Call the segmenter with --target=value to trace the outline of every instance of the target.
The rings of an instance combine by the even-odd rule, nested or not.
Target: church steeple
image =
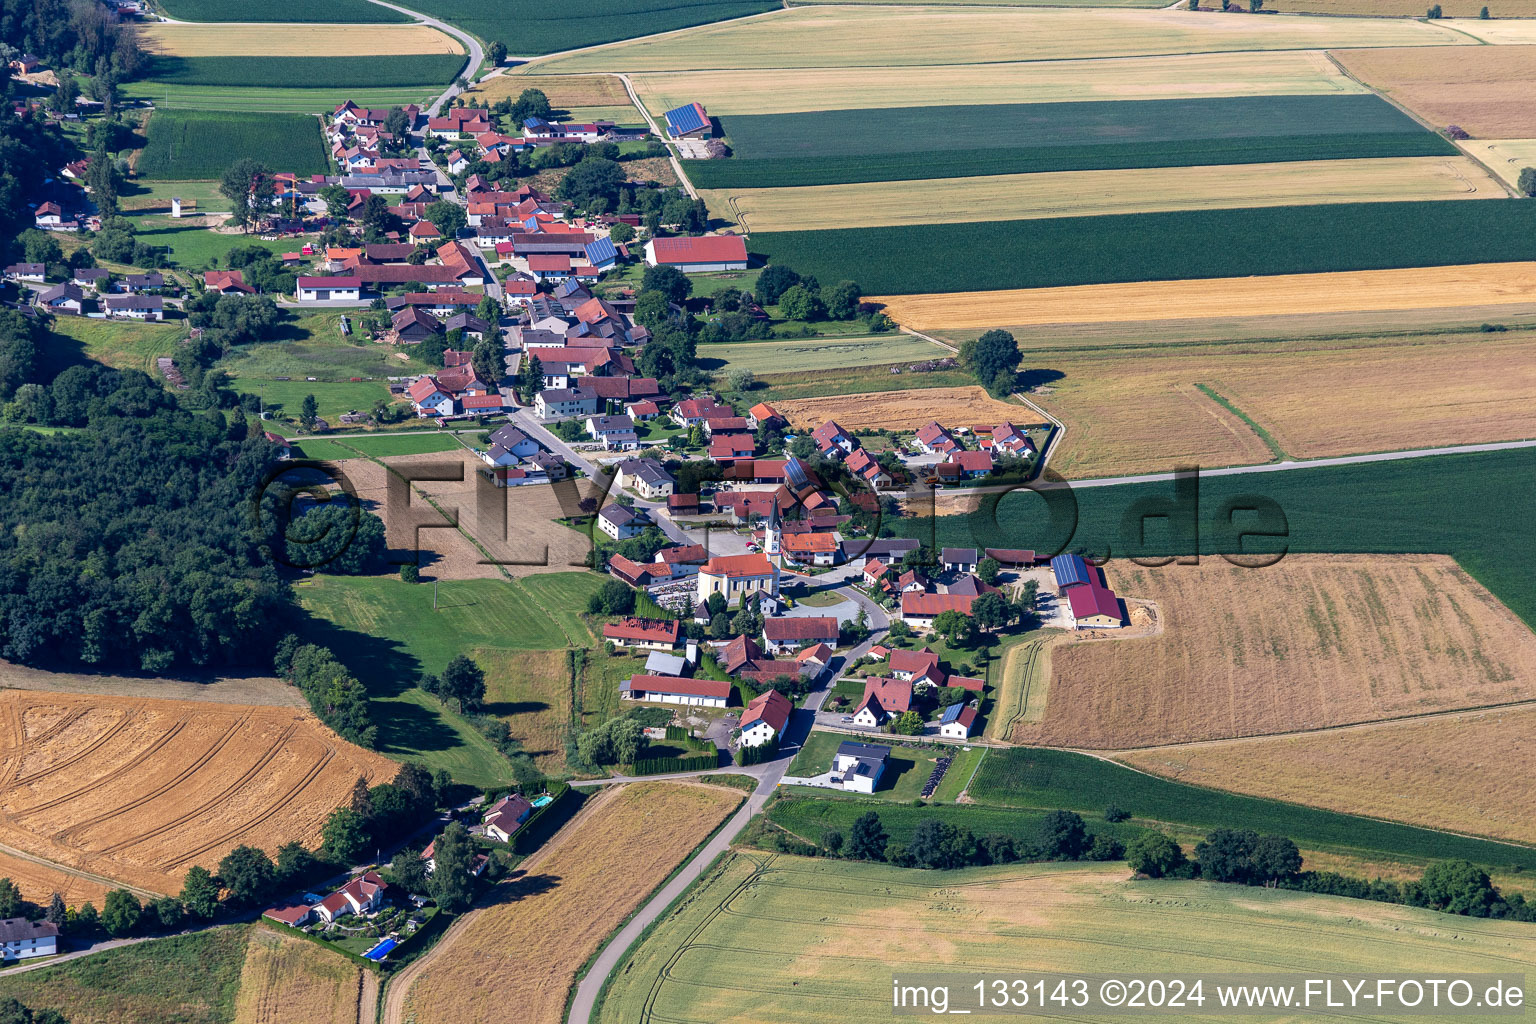
[[[782,528],[776,493],[772,499],[770,511],[764,529],[763,551],[773,565],[782,568]]]

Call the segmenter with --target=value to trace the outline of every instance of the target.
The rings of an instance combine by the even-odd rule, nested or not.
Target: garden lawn
[[[231,249],[249,246],[258,246],[280,254],[295,247],[292,239],[263,240],[255,235],[243,235],[237,232],[221,232],[202,225],[157,214],[130,215],[135,227],[137,240],[158,248],[168,257],[175,268],[194,271],[212,268],[216,259],[222,266]]]
[[[150,93],[156,85],[251,88],[268,86],[274,82],[301,82],[310,89],[394,88],[408,86],[447,84],[465,67],[466,56],[453,54],[411,54],[386,57],[370,56],[327,57],[237,56],[186,57],[156,56],[143,78]]]
[[[362,0],[331,0],[318,4],[305,0],[160,0],[159,6],[167,16],[181,21],[222,22],[294,22],[373,23],[395,23],[415,20],[406,14]]]
[[[919,799],[939,757],[946,756],[956,758],[949,770],[969,777],[979,753],[979,747],[968,751],[956,746],[919,746],[900,742],[898,737],[879,735],[861,737],[826,731],[813,731],[787,770],[789,776],[812,777],[831,770],[835,752],[842,743],[848,741],[873,743],[890,747],[892,752],[874,799],[908,803]],[[800,788],[796,792],[811,793],[819,790]],[[944,783],[951,782],[947,771]]]
[[[243,157],[255,158],[275,170],[307,175],[327,172],[329,165],[318,118],[295,114],[249,113],[174,110],[156,110],[149,119],[146,144],[136,166],[138,177],[151,179],[194,180],[219,179],[232,162]]]
[[[866,295],[968,291],[1138,281],[1378,269],[1521,261],[1536,258],[1536,205],[1519,200],[1489,199],[1480,201],[1386,202],[1193,211],[1015,221],[753,233],[751,252],[823,281],[856,280]],[[985,261],[971,258],[975,252],[987,252]]]
[[[487,41],[503,41],[514,55],[528,56],[574,49],[641,36],[646,36],[777,9],[780,4],[766,0],[570,0],[555,6],[536,0],[413,0],[412,9],[446,20]]]
[[[764,373],[757,376],[756,386],[749,396],[755,401],[769,402],[841,395],[858,395],[888,391],[975,385],[975,378],[958,369],[921,373],[892,374],[886,364],[872,366],[780,373]],[[712,346],[701,346],[698,351],[702,362],[712,350]],[[941,351],[935,359],[949,354]]]

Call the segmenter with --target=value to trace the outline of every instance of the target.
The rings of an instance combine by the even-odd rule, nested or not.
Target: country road
[[[441,20],[403,6],[381,0],[368,0],[378,5],[405,14],[458,40],[466,47],[468,62],[464,73],[461,77],[468,81],[474,81],[472,77],[484,61],[484,51],[479,42],[474,36]],[[455,80],[430,106],[424,113],[429,117],[437,116],[443,107],[462,91]]]

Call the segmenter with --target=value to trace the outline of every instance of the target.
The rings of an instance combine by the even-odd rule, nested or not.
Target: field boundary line
[[[1270,451],[1276,460],[1285,460],[1290,456],[1266,429],[1229,399],[1219,393],[1212,386],[1195,381],[1194,385],[1201,393],[1244,423]]]
[[[124,888],[143,898],[157,899],[166,894],[159,893],[88,871],[59,863],[27,852],[0,842],[0,853],[71,876],[94,882],[103,886],[108,890]],[[43,966],[54,961],[50,960],[38,966]]]

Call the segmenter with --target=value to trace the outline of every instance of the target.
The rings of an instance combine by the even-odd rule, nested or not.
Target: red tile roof
[[[739,578],[771,575],[775,570],[772,564],[764,554],[744,554],[732,556],[717,556],[708,560],[700,571],[710,575],[720,575]]]
[[[900,714],[911,708],[912,682],[882,677],[871,677],[866,680],[865,690],[860,705],[865,704],[873,697],[887,713]]]
[[[903,615],[913,615],[923,617],[935,616],[946,610],[955,610],[969,615],[975,597],[971,596],[957,595],[944,595],[909,592],[902,596],[901,610]]]
[[[764,621],[764,634],[768,640],[781,643],[831,639],[836,639],[839,633],[838,618],[831,616],[793,616],[791,617],[770,617]]]
[[[750,701],[740,720],[740,728],[744,730],[757,721],[763,721],[777,733],[781,734],[793,710],[793,706],[787,698],[775,690],[771,689]]]
[[[642,691],[646,693],[663,693],[716,698],[729,698],[733,686],[730,682],[712,680],[642,674],[637,674],[629,679],[629,687],[631,691]]]
[[[722,262],[745,262],[747,258],[746,244],[742,236],[734,235],[716,235],[697,237],[671,237],[654,239],[651,244],[657,263],[664,264],[717,263]]]
[[[682,626],[678,620],[658,620],[630,617],[619,622],[605,624],[603,628],[604,639],[619,639],[676,644],[682,636]]]

